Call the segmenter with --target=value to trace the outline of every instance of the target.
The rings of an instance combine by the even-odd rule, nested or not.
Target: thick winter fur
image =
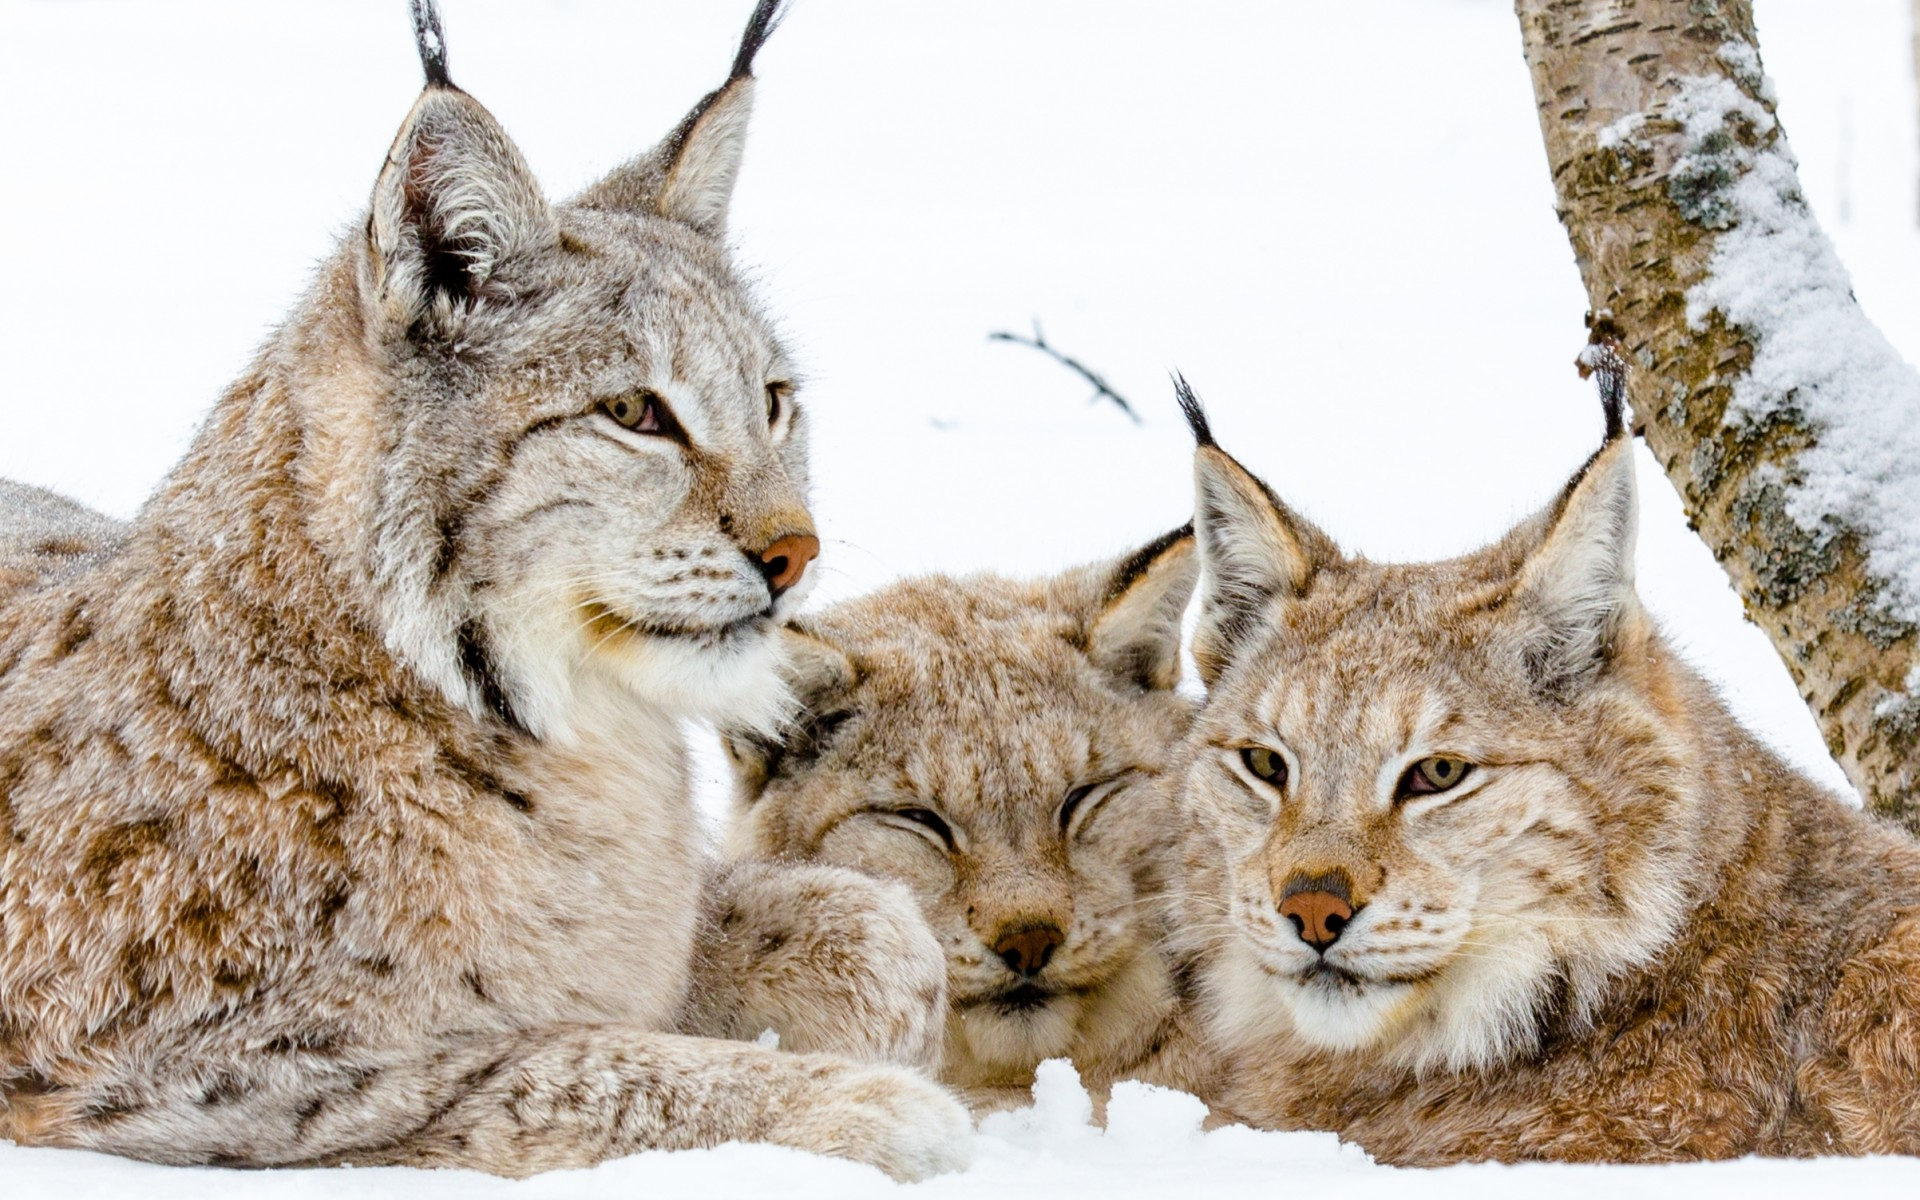
[[[945,947],[950,1010],[944,1076],[982,1109],[1025,1096],[1041,1059],[1070,1056],[1094,1088],[1134,1074],[1198,1088],[1190,1075],[1199,1057],[1181,1036],[1180,993],[1160,914],[1169,821],[1166,766],[1191,718],[1192,703],[1176,693],[1180,623],[1198,571],[1191,536],[1182,529],[1132,555],[1033,583],[986,576],[911,579],[805,618],[792,632],[791,681],[805,711],[777,737],[736,734],[729,741],[740,779],[731,848],[744,857],[850,866],[909,886]],[[1038,971],[1020,972],[1034,960],[998,952],[1022,935],[1058,941]]]
[[[659,151],[617,170],[577,204],[550,205],[493,117],[446,81],[443,44],[426,89],[393,143],[369,212],[143,510],[125,529],[30,496],[59,536],[0,551],[0,736],[0,1136],[175,1162],[452,1164],[517,1175],[653,1147],[763,1140],[862,1159],[909,1178],[956,1164],[966,1135],[965,1111],[932,1083],[887,1061],[932,1067],[939,1054],[944,959],[908,897],[850,872],[732,871],[713,876],[689,796],[680,720],[694,713],[770,729],[782,706],[777,628],[805,586],[777,593],[759,554],[779,537],[808,535],[804,430],[787,355],[717,243],[748,104],[750,54]],[[686,1035],[758,1035],[762,1020],[804,1055]],[[825,929],[843,957],[799,953]],[[757,47],[775,7],[761,4],[745,43]]]
[[[1214,444],[1199,423],[1197,539],[1205,562],[1198,652],[1211,689],[1185,764],[1190,927],[1210,928],[1202,988],[1233,1077],[1224,1104],[1264,1126],[1335,1130],[1392,1164],[1531,1159],[1665,1161],[1771,1154],[1920,1152],[1920,847],[1802,777],[1738,725],[1709,685],[1670,650],[1634,596],[1634,457],[1630,440],[1611,440],[1547,510],[1490,547],[1448,562],[1393,566],[1344,555]],[[1353,915],[1322,956],[1278,909],[1301,889],[1349,891]],[[1408,773],[1433,755],[1472,764],[1452,789],[1428,793]],[[1250,748],[1278,753],[1287,768],[1283,786],[1263,781]]]

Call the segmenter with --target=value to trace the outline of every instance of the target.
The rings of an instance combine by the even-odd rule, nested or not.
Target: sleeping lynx
[[[983,1109],[1023,1097],[1042,1058],[1070,1055],[1094,1088],[1138,1073],[1194,1087],[1182,1072],[1176,985],[1159,910],[1169,814],[1163,770],[1192,717],[1192,704],[1175,693],[1181,618],[1198,570],[1191,539],[1184,529],[1117,563],[1101,563],[1034,584],[989,576],[911,579],[805,618],[791,633],[794,686],[806,709],[781,739],[740,733],[729,740],[740,781],[731,847],[742,856],[842,864],[908,884],[946,947],[951,1003],[944,1075]]]
[[[135,520],[124,528],[34,489],[6,489],[12,523],[0,564],[0,1137],[178,1162],[443,1164],[518,1174],[657,1147],[758,1139],[862,1159],[906,1178],[957,1165],[969,1135],[963,1108],[904,1064],[937,1066],[944,1009],[943,956],[904,891],[848,872],[709,865],[690,799],[679,719],[693,713],[769,727],[782,709],[777,627],[798,601],[816,545],[806,507],[805,425],[784,351],[727,260],[720,240],[752,95],[751,60],[776,18],[772,0],[756,9],[730,76],[662,144],[563,205],[549,205],[494,118],[448,80],[437,17],[423,0],[414,7],[429,84],[393,142],[368,214]],[[734,992],[803,1055],[689,1035],[731,1033]]]
[[[1762,1154],[1920,1152],[1920,845],[1820,789],[1740,728],[1708,684],[1674,655],[1635,598],[1633,445],[1610,408],[1610,439],[1547,510],[1480,552],[1433,564],[1381,565],[1345,555],[1216,445],[1190,392],[1182,397],[1198,438],[1196,527],[1206,572],[1194,649],[1211,696],[1190,740],[1186,782],[1192,920],[1227,923],[1208,948],[1201,986],[1234,1077],[1224,1103],[1262,1125],[1335,1130],[1390,1163],[1435,1164],[1478,1159],[1680,1160]]]

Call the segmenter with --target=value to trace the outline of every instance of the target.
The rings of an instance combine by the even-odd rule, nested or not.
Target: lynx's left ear
[[[1520,568],[1513,597],[1523,624],[1523,651],[1528,675],[1541,693],[1563,698],[1606,666],[1623,633],[1637,627],[1642,615],[1634,585],[1634,557],[1637,528],[1637,502],[1632,439],[1615,436],[1575,475],[1554,505],[1536,522],[1545,531]]]
[[[817,634],[788,625],[778,630],[783,662],[778,672],[796,705],[790,717],[772,732],[730,729],[720,731],[744,799],[756,799],[768,781],[789,764],[810,759],[823,751],[835,728],[853,713],[842,701],[859,680],[859,670],[847,654]]]
[[[572,202],[586,208],[656,215],[681,222],[714,239],[724,233],[730,201],[743,156],[754,85],[752,67],[755,56],[780,21],[783,0],[759,0],[746,28],[726,83],[700,101],[674,131],[654,150],[621,166],[577,196]]]
[[[1089,611],[1084,629],[1085,650],[1093,664],[1128,686],[1150,691],[1172,688],[1180,677],[1181,620],[1197,583],[1200,566],[1191,523],[1164,535],[1110,567],[1089,569],[1095,583],[1088,589],[1094,603],[1080,606]]]

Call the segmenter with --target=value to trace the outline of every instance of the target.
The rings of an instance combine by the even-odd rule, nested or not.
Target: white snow
[[[1797,412],[1816,433],[1817,444],[1796,457],[1797,477],[1785,480],[1786,510],[1793,520],[1823,545],[1843,528],[1865,532],[1870,571],[1887,584],[1880,601],[1888,614],[1920,624],[1920,376],[1854,301],[1849,275],[1803,197],[1794,160],[1783,136],[1757,153],[1716,134],[1741,121],[1763,135],[1775,127],[1766,110],[1724,77],[1689,80],[1669,111],[1684,124],[1689,150],[1681,164],[1717,157],[1745,171],[1726,193],[1732,224],[1717,239],[1707,277],[1688,293],[1688,319],[1697,329],[1715,314],[1752,334],[1757,348],[1750,370],[1736,385],[1727,421],[1761,423],[1774,414]],[[1758,71],[1750,47],[1732,43],[1720,53],[1738,70]]]
[[[1486,540],[1550,497],[1601,436],[1592,389],[1572,372],[1586,299],[1558,221],[1511,6],[1503,0],[1383,0],[1362,4],[1118,4],[1110,0],[971,0],[958,4],[803,0],[757,61],[759,107],[730,229],[809,368],[817,517],[828,542],[821,602],[925,569],[1043,572],[1136,545],[1186,518],[1191,448],[1165,379],[1175,365],[1195,381],[1224,443],[1345,544],[1386,559],[1444,556]],[[129,515],[361,205],[420,75],[400,4],[0,0],[0,263],[0,474],[50,486]],[[1194,1133],[1192,1103],[1143,1089],[1116,1094],[1105,1134],[1091,1129],[1065,1075],[1051,1071],[1034,1112],[988,1120],[969,1171],[903,1193],[962,1199],[1053,1193],[1109,1200],[1172,1196],[1686,1197],[1920,1195],[1915,1160],[1748,1162],[1682,1168],[1484,1167],[1413,1173],[1377,1167],[1324,1134]],[[555,194],[567,194],[657,138],[724,73],[749,0],[445,0],[460,83],[497,112]],[[1869,311],[1910,356],[1920,351],[1920,264],[1905,0],[1758,0],[1762,39],[1814,209],[1826,218]],[[178,1170],[0,1143],[3,1200],[697,1196],[874,1196],[903,1194],[875,1171],[762,1146],[643,1156],[514,1184],[459,1172]],[[1646,459],[1637,577],[1648,603],[1752,726],[1826,781],[1840,781],[1787,675]],[[1026,330],[1037,315],[1053,343],[1097,369],[1143,413],[1138,428],[1034,351],[985,341],[991,329]]]

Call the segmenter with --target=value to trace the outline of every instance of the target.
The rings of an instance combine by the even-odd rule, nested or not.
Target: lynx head
[[[1191,704],[1178,694],[1180,622],[1199,570],[1189,531],[1182,528],[1128,557],[1033,583],[991,577],[911,579],[809,617],[791,629],[791,683],[805,710],[776,737],[734,734],[727,740],[739,782],[733,847],[738,854],[829,862],[900,880],[911,887],[948,952],[950,996],[948,1076],[968,1084],[1029,1072],[1043,1057],[1097,1050],[1103,1025],[1167,1000],[1155,900],[1168,809],[1162,775],[1191,718]]]
[[[1633,587],[1635,498],[1631,439],[1613,436],[1549,506],[1492,546],[1447,562],[1389,566],[1346,555],[1215,444],[1195,401],[1182,395],[1198,439],[1196,533],[1205,570],[1194,653],[1211,692],[1191,738],[1185,783],[1196,884],[1191,919],[1224,924],[1208,985],[1233,1037],[1287,1033],[1326,1051],[1367,1053],[1417,1068],[1482,1065],[1534,1046],[1544,1017],[1578,1021],[1618,973],[1646,963],[1667,941],[1699,880],[1688,859],[1703,818],[1684,732],[1698,691],[1681,685]]]
[[[768,724],[774,717],[778,622],[799,602],[818,545],[806,504],[805,424],[792,361],[729,259],[722,239],[753,93],[752,58],[776,22],[778,0],[758,4],[725,84],[701,101],[656,149],[618,168],[568,203],[549,202],[500,124],[449,78],[437,14],[427,0],[413,5],[428,83],[387,153],[363,233],[350,239],[284,348],[310,458],[300,468],[324,498],[315,524],[371,594],[388,646],[457,702],[541,735],[565,734],[572,689],[583,676],[601,674],[668,710]]]

